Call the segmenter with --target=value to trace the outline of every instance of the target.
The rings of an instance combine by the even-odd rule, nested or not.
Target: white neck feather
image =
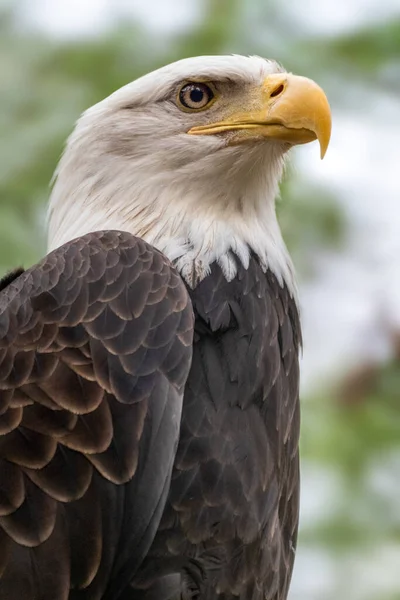
[[[125,230],[144,239],[167,255],[176,266],[189,285],[193,286],[207,275],[214,260],[220,265],[227,280],[234,279],[236,272],[235,254],[247,269],[251,250],[257,255],[263,268],[272,270],[281,284],[286,283],[292,294],[296,295],[292,265],[280,232],[275,213],[275,200],[283,168],[282,152],[272,146],[267,153],[263,144],[252,146],[245,150],[241,147],[211,148],[209,154],[194,162],[189,161],[178,153],[171,157],[170,149],[161,147],[158,153],[149,155],[114,155],[104,151],[102,138],[90,139],[85,128],[80,128],[70,139],[65,153],[58,168],[49,211],[49,251],[70,240],[92,231],[108,229]]]

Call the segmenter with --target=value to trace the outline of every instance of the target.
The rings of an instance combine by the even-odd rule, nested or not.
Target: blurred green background
[[[322,164],[315,144],[295,150],[284,182],[278,209],[283,233],[297,266],[304,324],[302,464],[302,504],[300,540],[290,600],[400,600],[400,186],[398,150],[400,135],[400,7],[395,1],[349,0],[306,0],[294,4],[287,0],[124,0],[2,0],[0,10],[0,275],[15,265],[29,266],[45,252],[45,214],[50,180],[66,138],[79,114],[120,86],[154,68],[183,57],[198,54],[243,53],[274,57],[291,71],[315,78],[325,89],[332,104],[334,129],[331,147]]]

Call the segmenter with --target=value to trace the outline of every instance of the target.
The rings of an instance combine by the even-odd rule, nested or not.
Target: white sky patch
[[[330,519],[337,509],[342,498],[343,481],[339,473],[336,469],[330,468],[325,464],[323,466],[309,461],[304,461],[302,466],[301,479],[300,528],[305,530],[308,528],[312,528]]]
[[[349,1],[341,0],[303,0],[297,3],[290,0],[284,0],[280,5],[280,9],[284,10],[289,18],[295,18],[306,32],[317,33],[321,35],[343,33],[362,26],[367,26],[377,22],[385,20],[396,14],[400,15],[400,6],[398,0],[353,0]]]
[[[119,10],[124,13],[140,20],[152,28],[164,32],[171,32],[182,29],[191,24],[198,19],[200,5],[198,1],[178,0],[152,0],[148,2],[141,0],[117,0],[116,4],[119,6]]]
[[[399,545],[377,545],[372,549],[362,550],[356,553],[343,552],[342,555],[333,555],[318,546],[306,548],[296,557],[292,584],[289,595],[289,600],[336,600],[340,599],[365,600],[376,600],[380,598],[398,598],[399,588],[399,575],[400,553]]]
[[[293,577],[289,593],[289,600],[328,600],[329,591],[335,587],[335,583],[337,579],[337,571],[334,563],[331,559],[330,554],[319,547],[311,548],[302,547],[301,552],[297,552],[294,566]]]
[[[100,34],[114,24],[115,17],[110,10],[109,0],[25,0],[21,4],[19,14],[22,21],[32,27],[42,30],[53,37],[59,37],[64,38],[87,37]]]
[[[41,30],[54,37],[71,38],[96,36],[109,29],[127,18],[135,20],[152,29],[162,31],[163,34],[180,30],[189,25],[198,18],[199,3],[195,1],[189,2],[185,0],[152,0],[148,2],[141,0],[23,0],[19,14],[21,20],[27,24]]]

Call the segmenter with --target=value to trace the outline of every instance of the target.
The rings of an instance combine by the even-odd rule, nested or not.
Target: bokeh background
[[[325,89],[333,107],[333,139],[324,162],[319,161],[317,144],[295,149],[282,189],[282,197],[278,207],[282,229],[298,270],[305,339],[302,367],[303,424],[302,435],[302,503],[300,540],[290,600],[400,600],[400,161],[400,3],[396,0],[145,0],[0,0],[0,275],[15,265],[29,266],[45,252],[45,210],[50,180],[66,138],[80,112],[127,82],[152,69],[185,56],[218,53],[258,54],[277,59],[289,70],[315,78]]]

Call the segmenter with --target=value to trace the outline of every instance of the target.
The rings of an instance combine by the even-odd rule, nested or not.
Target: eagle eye
[[[214,92],[209,85],[202,83],[190,82],[184,84],[180,90],[178,96],[178,104],[184,109],[192,111],[198,111],[207,108],[212,102],[215,96]]]

